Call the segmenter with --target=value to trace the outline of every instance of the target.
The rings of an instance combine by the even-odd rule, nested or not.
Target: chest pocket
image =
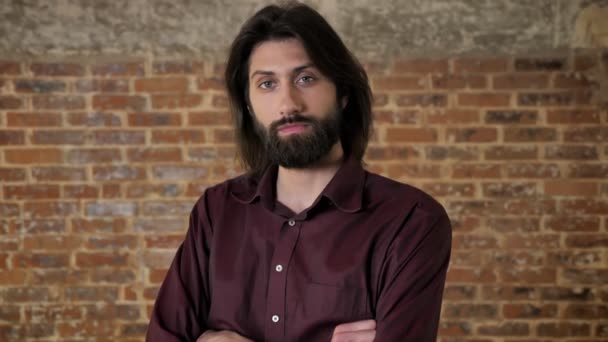
[[[326,321],[336,323],[340,323],[369,318],[372,316],[369,311],[368,296],[366,290],[361,288],[346,288],[314,283],[309,283],[306,287],[303,295],[296,310],[296,316],[301,316],[304,320],[321,321]]]

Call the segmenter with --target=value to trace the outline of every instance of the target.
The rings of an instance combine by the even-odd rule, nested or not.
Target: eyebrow
[[[262,75],[266,76],[275,74],[276,73],[272,71],[260,70],[256,70],[251,74],[250,79],[257,75]],[[314,63],[309,63],[302,65],[295,68],[291,71],[292,74],[297,73],[305,69],[312,67],[314,67]]]

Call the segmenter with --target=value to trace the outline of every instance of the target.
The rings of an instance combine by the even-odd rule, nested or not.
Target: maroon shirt
[[[366,319],[376,319],[376,341],[432,341],[436,339],[442,296],[451,248],[451,228],[449,220],[442,206],[420,190],[365,171],[358,161],[347,160],[311,207],[297,215],[275,199],[277,167],[270,168],[258,182],[249,177],[241,176],[208,189],[195,205],[190,218],[190,226],[185,239],[178,251],[158,294],[147,334],[147,341],[194,341],[206,330],[231,330],[257,342],[308,341],[329,341],[335,325]]]

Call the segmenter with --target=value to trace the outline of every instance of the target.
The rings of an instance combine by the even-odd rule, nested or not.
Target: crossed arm
[[[365,320],[342,324],[335,327],[332,337],[331,342],[371,342],[374,340],[376,332],[376,322],[373,320]],[[255,342],[231,331],[213,331],[209,330],[202,334],[197,340],[197,342]]]

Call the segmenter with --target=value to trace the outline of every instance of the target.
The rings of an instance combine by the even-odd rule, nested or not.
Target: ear
[[[345,96],[341,98],[341,103],[342,109],[344,109],[348,103],[348,98],[349,97]]]

